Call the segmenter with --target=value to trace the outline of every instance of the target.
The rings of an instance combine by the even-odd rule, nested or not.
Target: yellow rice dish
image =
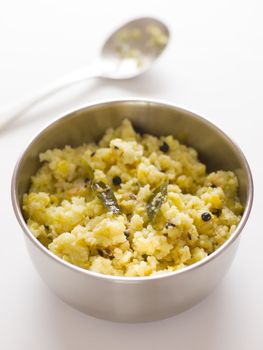
[[[98,273],[121,276],[147,276],[175,271],[190,265],[204,258],[225,242],[235,229],[241,218],[243,209],[237,194],[238,182],[234,173],[230,171],[218,171],[207,174],[205,165],[200,162],[196,150],[179,143],[173,136],[156,137],[148,134],[139,135],[127,119],[116,130],[108,129],[98,144],[92,143],[75,148],[66,145],[64,149],[50,149],[39,155],[42,165],[32,180],[30,191],[23,197],[23,210],[29,228],[35,237],[52,252],[67,262]]]

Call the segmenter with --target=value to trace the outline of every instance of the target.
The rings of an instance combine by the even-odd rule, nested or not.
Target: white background
[[[151,0],[111,1],[14,0],[0,1],[0,109],[8,104],[12,105],[64,74],[91,62],[108,32],[125,21],[136,16],[152,15],[166,21],[173,33],[169,48],[150,72],[135,80],[120,82],[96,80],[86,81],[56,96],[27,115],[8,132],[0,135],[0,215],[1,225],[0,264],[0,348],[4,350],[24,350],[141,349],[169,349],[262,350],[263,301],[263,256],[262,249],[263,239],[260,221],[262,217],[263,173],[262,145],[263,51],[263,26],[261,1],[210,0],[160,1]],[[23,236],[12,211],[10,196],[10,182],[13,169],[18,156],[33,135],[54,118],[70,110],[97,100],[130,96],[150,97],[166,100],[204,116],[222,128],[241,146],[251,165],[255,183],[255,199],[252,214],[244,232],[236,259],[229,273],[220,286],[205,300],[190,310],[167,320],[142,324],[121,324],[102,321],[80,313],[61,302],[45,286],[33,268],[24,245]]]

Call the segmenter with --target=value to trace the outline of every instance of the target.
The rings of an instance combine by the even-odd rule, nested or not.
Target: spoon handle
[[[10,108],[6,108],[0,112],[0,131],[3,131],[9,127],[13,122],[21,117],[31,108],[45,100],[52,95],[57,92],[77,82],[91,78],[100,77],[101,75],[100,63],[95,63],[91,65],[78,70],[68,74],[49,85],[45,88],[38,92],[35,96],[16,105]]]

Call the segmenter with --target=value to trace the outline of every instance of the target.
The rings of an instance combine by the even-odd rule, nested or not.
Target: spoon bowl
[[[139,75],[148,70],[165,49],[168,43],[170,35],[169,31],[166,25],[157,19],[146,17],[133,20],[120,27],[110,35],[108,39],[103,46],[101,52],[100,57],[102,62],[102,66],[107,69],[102,74],[104,77],[112,79],[128,79]]]

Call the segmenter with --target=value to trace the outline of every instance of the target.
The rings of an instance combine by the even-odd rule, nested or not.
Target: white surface
[[[168,50],[151,72],[136,80],[123,82],[95,81],[84,82],[57,96],[28,115],[11,131],[0,135],[0,194],[1,241],[0,256],[1,281],[0,302],[0,348],[7,350],[20,349],[56,350],[87,349],[150,349],[173,348],[183,350],[194,349],[233,350],[262,349],[263,297],[262,265],[263,261],[262,249],[263,237],[259,222],[263,191],[262,179],[263,175],[262,146],[262,129],[263,39],[262,4],[261,0],[181,1],[157,1],[153,0],[109,1],[16,0],[2,1],[0,13],[0,63],[0,106],[14,104],[22,97],[30,96],[36,90],[67,72],[91,61],[108,31],[128,19],[143,15],[153,15],[166,21],[170,26],[173,36]],[[10,197],[10,179],[18,155],[34,134],[47,123],[64,112],[100,99],[125,97],[136,96],[164,99],[203,115],[221,127],[238,142],[250,162],[254,177],[256,194],[253,211],[245,232],[235,261],[228,275],[216,291],[200,304],[186,312],[164,321],[142,324],[118,324],[95,319],[78,312],[58,300],[44,285],[33,268],[24,245],[23,236],[12,211]]]

